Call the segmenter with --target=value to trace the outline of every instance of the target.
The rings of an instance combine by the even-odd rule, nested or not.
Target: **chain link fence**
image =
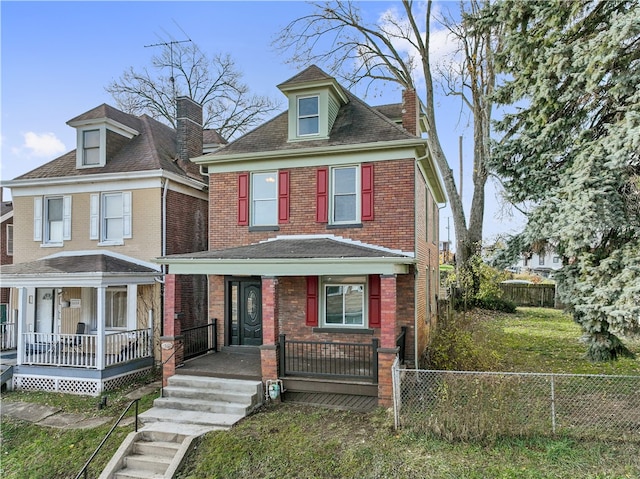
[[[393,381],[395,426],[452,440],[458,439],[469,440],[507,436],[560,435],[589,438],[640,440],[640,376],[621,376],[449,371],[401,369],[396,361],[392,369]]]

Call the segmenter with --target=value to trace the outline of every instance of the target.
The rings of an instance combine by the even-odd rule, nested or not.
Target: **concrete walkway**
[[[65,413],[59,408],[34,403],[3,400],[0,409],[1,416],[26,421],[41,426],[63,429],[85,429],[94,428],[107,423],[113,423],[116,419],[112,417],[90,417],[84,414],[70,413]],[[133,391],[125,396],[131,400],[138,399],[159,389],[161,383],[158,381],[142,387]],[[129,417],[119,423],[122,426],[132,423],[135,418]]]

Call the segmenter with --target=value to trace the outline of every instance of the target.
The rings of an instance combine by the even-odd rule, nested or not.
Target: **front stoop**
[[[101,475],[99,479],[172,478],[177,471],[193,440],[199,436],[213,430],[226,430],[263,403],[263,389],[261,381],[252,381],[181,375],[175,375],[169,378],[162,397],[155,399],[153,407],[138,416],[144,426],[138,433],[132,433],[127,437]]]

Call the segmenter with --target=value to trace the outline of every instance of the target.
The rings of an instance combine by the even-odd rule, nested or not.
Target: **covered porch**
[[[280,380],[289,385],[305,383],[326,392],[337,392],[343,384],[346,390],[363,390],[365,395],[374,395],[382,405],[391,401],[391,365],[404,345],[406,334],[405,323],[414,321],[413,315],[398,321],[397,297],[400,288],[413,287],[412,265],[416,262],[412,255],[326,235],[310,237],[280,237],[252,245],[223,250],[163,257],[157,261],[170,267],[166,278],[163,353],[167,360],[165,379],[175,373],[185,374],[191,367],[190,362],[181,363],[182,338],[180,328],[180,311],[176,309],[178,293],[171,293],[177,274],[205,274],[209,275],[210,317],[223,318],[218,337],[219,351],[213,357],[236,346],[253,345],[254,355],[259,351],[260,378],[264,382]],[[410,293],[406,298],[413,303],[413,297]],[[178,358],[172,365],[172,356]],[[398,277],[403,278],[399,286]]]
[[[154,362],[154,337],[160,337],[154,332],[159,323],[155,318],[160,316],[160,292],[156,279],[160,273],[159,267],[111,253],[93,252],[78,252],[54,255],[32,262],[15,264],[3,270],[2,285],[12,287],[16,299],[13,310],[16,321],[16,365],[14,369],[14,388],[21,389],[56,391],[94,395],[120,385],[125,380],[148,373]]]

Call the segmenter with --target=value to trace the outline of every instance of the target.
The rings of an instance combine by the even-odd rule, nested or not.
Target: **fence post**
[[[217,352],[218,341],[217,340],[217,318],[213,318],[212,320],[213,330],[212,335],[213,333],[213,341],[212,343],[214,352]]]
[[[398,363],[398,359],[397,357],[392,366],[392,381],[393,397],[394,419],[394,428],[395,430],[399,429],[400,425],[401,393],[400,395],[401,388],[400,381],[400,377]]]
[[[555,391],[554,376],[555,375],[551,374],[551,407],[552,431],[554,435],[556,432],[556,425],[555,404]]]
[[[372,340],[372,366],[371,370],[372,374],[372,379],[377,382],[378,380],[378,359],[379,339],[374,337]]]
[[[285,351],[286,335],[281,333],[279,336],[279,349],[280,359],[279,364],[280,362],[279,368],[280,366],[279,376],[285,376],[287,371],[286,366],[286,355]]]

